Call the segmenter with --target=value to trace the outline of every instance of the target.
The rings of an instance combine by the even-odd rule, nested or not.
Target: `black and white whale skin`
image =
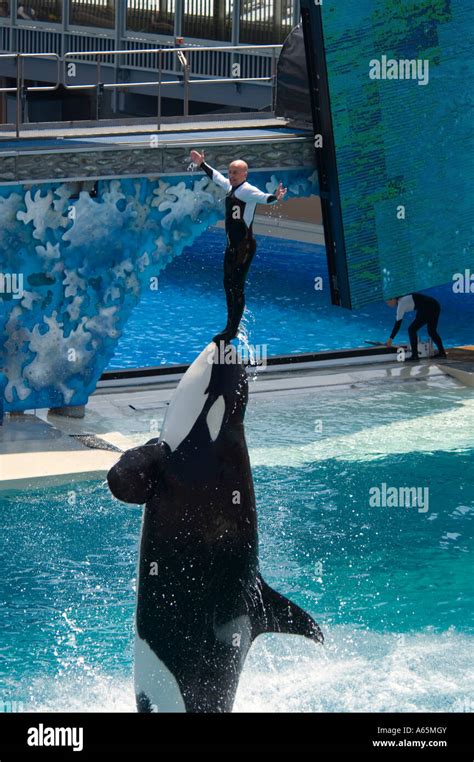
[[[160,437],[124,453],[106,477],[113,495],[124,502],[146,505],[143,518],[138,576],[135,648],[135,689],[138,712],[231,712],[243,664],[253,640],[262,633],[277,632],[302,635],[316,642],[324,642],[320,628],[307,613],[269,587],[259,573],[257,523],[254,490],[243,424],[248,396],[248,383],[245,368],[238,362],[223,362],[214,343],[208,345],[183,376],[170,403]]]

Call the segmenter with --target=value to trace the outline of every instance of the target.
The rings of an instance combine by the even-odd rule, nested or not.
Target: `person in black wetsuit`
[[[408,328],[412,354],[406,362],[419,362],[418,349],[418,341],[417,332],[423,325],[427,325],[428,334],[438,348],[438,352],[434,357],[441,358],[445,358],[446,354],[440,337],[437,331],[437,326],[441,308],[439,302],[432,297],[418,293],[414,293],[408,295],[391,299],[386,302],[388,306],[397,308],[396,321],[389,339],[386,341],[387,346],[391,346],[392,342],[399,330],[405,313],[415,310],[416,312],[415,318]]]
[[[225,202],[225,228],[227,236],[227,245],[224,258],[224,285],[226,296],[228,317],[226,327],[212,339],[217,343],[223,341],[227,343],[236,336],[239,325],[245,306],[244,290],[246,277],[256,249],[256,242],[253,236],[252,225],[257,204],[273,204],[283,199],[287,191],[280,183],[274,194],[264,193],[246,181],[248,170],[247,164],[239,159],[229,164],[228,179],[204,162],[204,154],[192,149],[190,159],[205,172],[211,180],[227,192]]]

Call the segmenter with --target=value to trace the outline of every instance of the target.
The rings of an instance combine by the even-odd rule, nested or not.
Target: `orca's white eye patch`
[[[206,417],[206,421],[212,441],[216,440],[219,434],[222,424],[225,412],[225,401],[223,396],[221,395],[213,404],[209,410]]]

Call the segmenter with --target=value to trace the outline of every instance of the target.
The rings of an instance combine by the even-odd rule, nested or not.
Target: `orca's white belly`
[[[156,655],[147,643],[135,633],[135,651],[134,658],[135,692],[138,697],[142,692],[147,696],[155,712],[186,712],[182,695],[176,679],[166,666]]]

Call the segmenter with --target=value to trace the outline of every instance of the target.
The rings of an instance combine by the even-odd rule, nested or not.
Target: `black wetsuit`
[[[245,297],[244,293],[245,281],[249,268],[256,250],[256,242],[253,236],[252,226],[256,205],[274,203],[278,201],[275,195],[264,193],[254,186],[245,181],[234,188],[228,179],[204,162],[200,166],[212,181],[228,192],[225,199],[225,228],[227,236],[227,245],[224,258],[224,286],[226,295],[228,316],[226,328],[214,338],[214,341],[224,340],[229,341],[236,336],[239,325],[245,306]]]
[[[412,354],[412,359],[418,359],[418,342],[417,331],[426,324],[428,334],[436,345],[441,356],[445,356],[445,352],[441,338],[437,331],[437,326],[440,313],[440,305],[438,301],[432,297],[418,293],[414,293],[409,295],[397,298],[397,318],[392,331],[390,338],[394,339],[400,328],[404,314],[411,311],[416,310],[415,318],[408,328]]]

